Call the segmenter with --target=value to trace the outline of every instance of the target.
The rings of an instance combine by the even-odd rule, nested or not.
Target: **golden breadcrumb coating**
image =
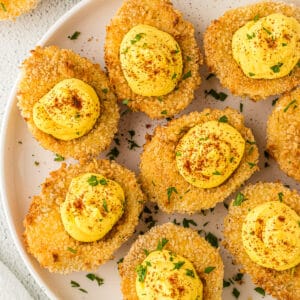
[[[19,83],[18,90],[18,106],[23,117],[26,121],[29,129],[33,135],[44,148],[52,151],[65,157],[72,157],[81,161],[87,160],[96,156],[110,145],[112,139],[117,130],[119,118],[119,111],[116,99],[110,88],[106,75],[101,70],[99,65],[93,63],[70,50],[60,49],[56,46],[52,46],[44,48],[38,46],[35,50],[32,51],[32,55],[23,62],[22,71],[22,77]],[[68,141],[59,140],[37,128],[33,120],[33,106],[59,82],[69,78],[76,78],[81,80],[93,87],[99,98],[101,108],[101,112],[92,130],[83,136],[79,138]]]
[[[30,11],[36,7],[40,0],[1,0],[0,5],[0,20],[10,19],[13,20],[17,17],[24,13],[26,13]]]
[[[222,260],[218,250],[214,248],[200,236],[196,231],[189,228],[184,228],[171,223],[167,223],[162,225],[153,227],[150,231],[143,235],[140,235],[131,247],[129,252],[124,258],[123,262],[119,264],[119,272],[121,276],[121,286],[124,299],[137,300],[136,287],[136,275],[137,277],[136,267],[143,262],[146,257],[144,249],[151,251],[156,250],[158,243],[165,237],[168,241],[164,248],[189,260],[193,265],[197,273],[203,284],[203,299],[208,300],[221,300],[222,290],[223,284],[224,268]],[[215,267],[212,272],[206,273],[203,271],[208,267]]]
[[[69,273],[73,271],[88,270],[95,269],[100,265],[113,258],[113,254],[133,233],[138,222],[139,215],[143,207],[144,197],[142,192],[136,180],[134,173],[121,166],[114,162],[110,162],[107,160],[95,160],[85,165],[80,164],[67,166],[64,162],[59,170],[53,171],[43,184],[40,195],[34,196],[27,215],[24,221],[25,230],[24,235],[24,241],[27,251],[33,255],[43,267],[47,268],[50,272]],[[100,173],[107,178],[115,181],[123,188],[125,196],[125,208],[124,213],[120,219],[113,227],[111,231],[105,235],[105,237],[95,242],[80,242],[72,238],[65,230],[61,220],[60,209],[60,205],[65,199],[72,178],[88,172]]]
[[[232,254],[236,259],[238,263],[242,264],[246,273],[250,274],[253,282],[267,291],[268,293],[281,300],[300,300],[300,265],[288,270],[282,271],[277,271],[273,269],[266,268],[259,265],[252,261],[244,249],[242,239],[242,225],[250,209],[269,201],[279,201],[278,193],[282,193],[282,198],[284,203],[300,214],[300,196],[297,191],[293,191],[285,187],[280,183],[266,183],[260,182],[254,185],[248,185],[245,189],[241,191],[244,195],[246,199],[240,206],[233,206],[231,201],[229,212],[224,221],[224,234],[225,240],[224,245]]]
[[[194,29],[192,24],[184,20],[180,12],[174,9],[170,1],[166,0],[154,0],[150,1],[142,0],[125,0],[122,6],[107,28],[107,32],[105,44],[105,59],[109,74],[110,82],[114,87],[119,101],[128,100],[128,106],[134,111],[142,111],[152,118],[163,118],[172,116],[185,108],[194,99],[194,91],[199,85],[201,81],[199,71],[199,67],[202,63],[202,57],[194,36]],[[181,79],[175,89],[169,94],[159,97],[147,97],[135,94],[130,88],[123,74],[120,61],[119,52],[120,45],[124,36],[130,29],[139,24],[146,24],[168,33],[175,38],[181,48],[183,61],[183,76],[191,71],[191,76],[185,79]]]
[[[176,212],[185,213],[194,213],[203,209],[214,207],[217,203],[222,201],[241,186],[258,168],[258,150],[251,129],[244,126],[244,119],[242,115],[229,107],[224,110],[220,110],[206,109],[201,112],[194,112],[174,120],[168,123],[167,127],[157,127],[153,136],[148,136],[148,140],[144,146],[144,151],[141,156],[140,168],[141,172],[140,177],[143,189],[151,201],[156,202],[161,209],[168,213]],[[213,120],[217,120],[224,115],[228,117],[228,124],[234,127],[242,136],[246,141],[244,155],[239,165],[227,181],[215,188],[205,189],[199,188],[190,184],[180,175],[176,164],[175,149],[177,144],[183,135],[191,128],[198,124]],[[177,192],[173,191],[169,198],[167,190],[171,187],[175,187]]]
[[[300,84],[300,68],[296,65],[289,75],[276,79],[254,79],[247,77],[234,59],[232,53],[232,37],[235,32],[249,21],[253,20],[255,16],[264,17],[274,13],[281,13],[287,16],[292,16],[300,23],[300,10],[298,7],[286,4],[282,2],[263,2],[227,11],[224,15],[217,20],[213,21],[204,34],[204,45],[206,62],[212,72],[216,74],[222,85],[230,90],[233,94],[241,96],[247,96],[256,101],[264,99],[269,96],[282,93],[290,90]]]
[[[269,117],[267,125],[267,150],[279,164],[280,168],[288,175],[299,181],[300,181],[300,107],[300,88],[297,89],[281,97],[276,104],[273,111]]]

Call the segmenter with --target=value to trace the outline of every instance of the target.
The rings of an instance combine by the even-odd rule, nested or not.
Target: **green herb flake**
[[[256,166],[256,163],[251,162],[247,162],[250,167],[251,170],[254,166]]]
[[[1,9],[5,12],[7,12],[7,10],[5,4],[2,2],[0,2]]]
[[[37,166],[39,166],[41,164],[37,161],[36,161],[33,163]]]
[[[168,243],[169,240],[165,238],[162,238],[158,243],[156,250],[159,251],[163,250],[164,246]]]
[[[186,269],[186,275],[190,277],[194,277],[193,278],[195,277],[194,271],[189,269]]]
[[[271,158],[270,157],[270,155],[268,151],[266,150],[264,150],[264,157],[267,159]]]
[[[284,112],[288,112],[287,111],[290,107],[292,105],[297,102],[295,98],[294,100],[293,100],[285,107]]]
[[[76,252],[78,251],[70,247],[68,247],[67,250],[74,254],[78,253]]]
[[[236,197],[233,203],[233,206],[240,206],[242,203],[243,202],[246,200],[245,195],[240,192],[239,192]]]
[[[223,288],[230,286],[231,283],[230,282],[223,279]]]
[[[87,181],[89,184],[89,185],[93,186],[97,186],[99,183],[99,182],[96,176],[95,175],[91,175],[91,177],[89,177]]]
[[[252,33],[252,35],[247,34],[247,37],[249,40],[255,37],[255,33]]]
[[[206,267],[204,271],[204,273],[208,274],[212,272],[216,267],[212,266],[208,266],[210,267]]]
[[[175,155],[176,157],[181,156],[182,156],[182,153],[180,152],[176,152]]]
[[[277,102],[279,99],[280,98],[276,98],[272,100],[272,106],[274,106]]]
[[[107,211],[108,213],[108,209],[106,199],[103,199],[103,201],[102,205],[106,213]]]
[[[210,73],[206,78],[206,80],[208,80],[213,77],[215,77],[215,74],[214,73]]]
[[[169,187],[168,186],[167,191],[168,202],[170,202],[170,200],[172,193],[174,193],[178,194],[178,192],[176,188],[174,187]]]
[[[135,135],[135,131],[133,130],[129,130],[128,133],[129,133],[131,140]]]
[[[287,43],[282,43],[282,47],[283,47],[287,46]]]
[[[92,273],[90,273],[85,276],[92,281],[95,281],[95,279],[99,287],[100,286],[104,284],[104,279],[100,277],[99,277],[96,275]]]
[[[208,232],[205,236],[205,240],[210,243],[213,247],[218,248],[219,244],[218,243],[218,238],[213,234],[209,232],[209,234]]]
[[[58,162],[63,161],[66,159],[62,156],[58,154],[57,153],[54,159],[54,161]]]
[[[180,269],[185,263],[185,261],[180,261],[176,263],[174,263],[174,271],[176,269]]]
[[[254,22],[255,20],[255,22],[259,20],[260,16],[259,18],[259,15],[256,15],[253,20]]]
[[[189,228],[190,226],[190,224],[196,226],[197,226],[197,224],[194,220],[190,219],[188,219],[184,218],[182,223],[184,228]]]
[[[240,103],[240,111],[242,114],[243,110],[243,103]]]
[[[107,180],[103,178],[102,177],[99,181],[100,184],[103,185],[107,185]]]
[[[158,101],[162,102],[163,101],[163,97],[159,96],[157,97]]]
[[[147,267],[142,266],[144,265],[139,265],[136,267],[136,271],[138,276],[138,281],[140,282],[144,282],[146,277],[147,269]]]
[[[254,290],[258,293],[262,295],[263,296],[265,296],[265,290],[264,289],[260,287],[256,287]]]
[[[145,35],[145,33],[139,33],[139,35],[138,33],[132,41],[131,39],[131,44],[135,44],[136,42],[140,41],[143,35]]]
[[[117,264],[119,264],[123,262],[124,261],[124,257],[120,258],[117,262]]]
[[[218,122],[227,123],[228,123],[228,119],[226,115],[225,115],[221,117],[220,117],[218,121]]]
[[[212,175],[222,175],[220,172],[216,170],[216,171],[213,172]]]
[[[72,287],[80,287],[80,284],[78,282],[71,280],[71,282],[70,282]]]
[[[284,196],[282,192],[279,192],[278,195],[279,201],[282,202],[283,200],[283,196]]]
[[[213,89],[208,90],[210,91],[205,90],[205,94],[206,96],[209,95],[213,97],[215,99],[223,102],[228,96],[226,93],[220,92],[219,93]]]
[[[108,93],[108,88],[103,88],[102,91],[105,95],[106,94]]]
[[[117,147],[113,147],[115,148],[112,148],[108,154],[105,156],[109,157],[110,160],[114,160],[117,156],[118,158],[119,152],[119,151]]]
[[[79,288],[79,292],[80,291],[84,293],[88,293],[85,289],[81,288]]]
[[[187,61],[191,61],[192,59],[190,56],[186,56],[186,59]]]
[[[281,66],[282,68],[283,63],[278,63],[277,65],[273,65],[272,67],[269,68],[275,73],[279,73],[280,71]]]
[[[175,72],[172,77],[172,81],[174,79],[176,79],[177,75]]]
[[[251,145],[255,145],[257,143],[254,141],[246,140],[246,144],[247,143]]]
[[[235,281],[241,281],[244,275],[243,273],[237,273],[232,279]]]
[[[232,294],[235,298],[239,298],[240,294],[240,292],[235,288],[233,288]]]
[[[192,76],[191,70],[189,71],[182,76],[182,80],[184,80]]]
[[[167,110],[164,110],[162,111],[161,112],[162,115],[167,115]]]
[[[148,256],[150,252],[146,249],[143,249],[144,252],[146,256]]]
[[[271,32],[271,30],[270,32],[267,28],[263,27],[262,29],[269,35],[273,34]]]
[[[247,74],[251,77],[255,76],[255,73],[250,72]]]
[[[78,39],[78,38],[81,33],[82,32],[76,31],[70,36],[67,37],[71,40],[74,40]]]
[[[297,66],[300,67],[300,59],[297,63]]]
[[[127,105],[128,105],[128,104],[130,100],[128,99],[123,99],[122,104]]]

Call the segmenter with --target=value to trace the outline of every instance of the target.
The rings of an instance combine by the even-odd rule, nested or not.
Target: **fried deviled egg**
[[[206,109],[201,112],[194,112],[169,122],[167,127],[157,127],[153,136],[148,136],[141,158],[140,168],[141,172],[140,176],[143,189],[151,201],[157,202],[160,208],[166,212],[192,213],[213,207],[232,193],[258,169],[258,150],[251,129],[244,127],[242,114],[230,108],[223,110]]]
[[[124,258],[123,262],[119,264],[119,270],[122,280],[121,285],[124,299],[139,299],[152,300],[156,299],[189,300],[217,300],[221,300],[224,270],[222,259],[218,251],[202,238],[194,230],[178,226],[167,222],[166,224],[154,227],[144,235],[138,237],[137,241],[132,245],[130,251]]]
[[[113,254],[133,233],[138,222],[140,213],[143,207],[144,197],[133,173],[116,163],[105,160],[94,160],[88,164],[82,165],[71,165],[67,167],[65,163],[57,171],[53,171],[43,184],[41,195],[34,196],[24,223],[25,229],[24,240],[27,251],[33,255],[41,265],[52,272],[69,273],[73,271],[88,270],[94,269],[100,265],[113,258]]]
[[[194,91],[200,84],[199,66],[202,62],[202,58],[194,36],[194,30],[193,25],[183,19],[181,13],[174,9],[171,3],[167,0],[146,1],[142,0],[126,0],[107,28],[107,32],[105,44],[105,59],[110,79],[119,100],[125,102],[133,111],[142,111],[152,118],[163,118],[174,115],[184,109],[194,99]]]
[[[300,70],[299,66],[300,52],[300,9],[294,6],[278,2],[263,2],[235,9],[228,11],[220,18],[212,23],[205,32],[204,41],[205,54],[207,63],[211,70],[219,77],[221,84],[230,89],[231,93],[241,96],[248,96],[254,100],[261,100],[271,95],[279,94],[288,91],[300,84]]]
[[[299,299],[300,289],[300,196],[296,191],[292,191],[280,183],[260,183],[254,185],[250,185],[240,192],[231,203],[228,214],[225,218],[224,225],[225,246],[232,254],[236,259],[238,263],[242,264],[245,272],[249,273],[254,283],[265,289],[268,293],[279,299]]]
[[[269,153],[278,163],[281,169],[288,175],[300,182],[300,124],[300,88],[299,88],[279,98],[272,112],[269,117],[267,125],[267,149]]]
[[[100,67],[81,57],[70,50],[60,49],[54,46],[44,48],[38,47],[32,51],[32,55],[24,61],[22,68],[22,76],[18,88],[18,106],[32,134],[44,148],[66,157],[71,157],[83,161],[94,157],[108,147],[117,129],[119,118],[119,113],[116,99],[110,88],[105,74],[101,71]]]
[[[20,15],[28,12],[35,8],[40,1],[38,0],[1,0],[0,5],[0,20],[4,20],[9,19],[13,20]]]

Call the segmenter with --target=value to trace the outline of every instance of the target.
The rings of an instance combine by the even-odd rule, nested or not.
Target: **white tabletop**
[[[29,55],[29,51],[33,48],[52,24],[62,15],[81,0],[70,0],[66,1],[60,0],[41,0],[41,2],[33,12],[19,17],[15,22],[9,21],[0,21],[0,35],[1,37],[0,46],[0,121],[2,126],[2,121],[9,95],[19,71],[20,63]],[[47,297],[38,285],[37,285],[25,266],[19,255],[11,237],[3,210],[2,204],[0,200],[0,259],[16,276],[26,288],[33,299],[47,299]],[[6,300],[19,300],[18,286],[16,286],[14,292],[15,297]],[[4,300],[1,295],[0,300]]]

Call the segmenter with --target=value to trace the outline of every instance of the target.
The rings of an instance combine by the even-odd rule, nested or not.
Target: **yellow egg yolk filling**
[[[209,121],[202,124],[197,125],[192,128],[182,137],[177,145],[175,154],[177,167],[180,174],[184,177],[186,181],[195,186],[202,188],[210,188],[218,186],[228,179],[238,166],[243,156],[245,147],[245,141],[239,132],[233,127],[226,123],[215,121]]]
[[[288,75],[296,65],[300,58],[300,24],[295,18],[276,13],[259,19],[258,15],[253,21],[248,22],[234,33],[232,41],[232,45],[233,57],[240,66],[246,76],[257,79],[261,78],[266,79],[270,79],[279,78]]]
[[[154,251],[150,253],[142,263],[142,264],[137,267],[136,290],[139,299],[144,300],[153,300],[157,299],[164,300],[202,300],[203,296],[203,285],[197,274],[197,273],[190,261],[183,257],[166,250]]]
[[[183,64],[181,50],[175,39],[169,34],[149,25],[144,25],[140,24],[132,28],[124,37],[120,46],[120,60],[122,69],[129,86],[135,94],[146,96],[161,96],[170,93],[176,86],[181,77]]]
[[[81,137],[91,130],[100,114],[100,105],[98,97],[93,88],[79,79],[72,78],[61,81],[57,84],[33,106],[33,120],[36,126],[42,131],[60,140],[66,141]]]
[[[65,230],[75,239],[82,242],[90,242],[99,240],[106,235],[120,218],[124,211],[124,203],[125,199],[124,192],[120,185],[115,181],[107,179],[100,174],[86,173],[72,179],[65,200],[61,205],[60,209],[61,217]]]
[[[292,209],[284,203],[277,201],[270,201],[256,207],[249,212],[243,224],[242,231],[242,237],[244,248],[251,259],[258,264],[264,267],[274,269],[279,271],[288,269],[300,264],[300,216]]]

